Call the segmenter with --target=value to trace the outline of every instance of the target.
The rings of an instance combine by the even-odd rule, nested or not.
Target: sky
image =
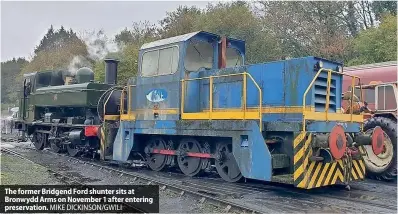
[[[133,22],[148,21],[152,23],[156,23],[166,16],[166,12],[170,12],[176,9],[179,5],[196,6],[203,9],[209,2],[205,1],[128,1],[113,2],[107,1],[69,1],[65,2],[47,1],[36,2],[28,1],[23,2],[7,1],[1,1],[1,61],[5,61],[17,57],[24,57],[29,59],[33,52],[35,45],[36,47],[52,24],[56,30],[62,25],[67,29],[71,28],[76,32],[90,31],[103,29],[108,36],[112,37],[121,30],[127,27],[131,27]]]

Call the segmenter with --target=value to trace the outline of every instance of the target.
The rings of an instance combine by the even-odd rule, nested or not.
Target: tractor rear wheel
[[[364,157],[364,160],[368,177],[379,180],[385,180],[387,181],[395,179],[397,176],[397,129],[396,131],[397,126],[396,122],[388,118],[382,117],[373,117],[366,121],[364,125],[364,132],[369,132],[373,130],[377,126],[381,127],[387,136],[386,137],[384,143],[384,148],[382,153],[378,155],[375,155],[372,150],[372,146],[364,146],[368,155]]]

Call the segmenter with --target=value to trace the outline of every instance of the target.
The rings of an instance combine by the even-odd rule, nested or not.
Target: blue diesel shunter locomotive
[[[229,182],[237,182],[244,178],[292,184],[297,187],[309,189],[317,187],[343,183],[364,178],[365,168],[361,155],[360,142],[371,144],[377,143],[377,134],[367,135],[360,133],[364,116],[341,113],[342,76],[344,75],[341,64],[316,57],[307,57],[249,65],[245,65],[245,42],[201,31],[144,44],[139,51],[139,73],[121,90],[120,111],[118,115],[104,114],[102,124],[98,132],[100,139],[100,151],[102,159],[126,162],[134,160],[144,160],[152,170],[158,171],[176,167],[189,176],[195,176],[204,172],[215,169],[222,179]],[[107,60],[107,73],[117,73],[117,61]],[[358,81],[358,77],[352,76],[354,85]],[[108,99],[102,104],[106,109]]]

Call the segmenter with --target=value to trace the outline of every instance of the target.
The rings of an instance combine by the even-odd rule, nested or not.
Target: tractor
[[[363,114],[366,120],[363,129],[364,132],[370,133],[378,126],[382,128],[385,136],[383,149],[378,155],[373,151],[371,146],[364,146],[367,155],[364,158],[367,171],[367,177],[375,179],[388,181],[396,179],[397,175],[397,89],[397,62],[388,62],[350,67],[345,67],[344,72],[353,75],[359,76],[362,82],[356,85],[354,92],[354,96],[352,104],[353,111],[358,114]],[[351,79],[343,79],[343,89],[350,94],[351,83]],[[345,99],[343,94],[344,103],[343,108],[347,114],[350,110],[351,104],[349,99]],[[365,98],[363,103],[359,103],[359,97]],[[362,87],[362,95],[360,92]]]

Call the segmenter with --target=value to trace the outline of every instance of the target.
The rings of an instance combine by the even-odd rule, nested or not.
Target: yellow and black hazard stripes
[[[329,163],[325,162],[321,162],[309,161],[312,154],[312,149],[311,145],[312,137],[311,133],[305,133],[301,132],[295,139],[293,143],[294,151],[294,172],[293,176],[294,184],[297,187],[307,189],[315,188],[323,186],[333,185],[339,182],[343,183],[352,180],[363,179],[365,174],[365,166],[363,160],[353,160],[349,163],[346,162],[352,159],[343,159]],[[350,175],[346,174],[350,171]]]
[[[353,163],[351,171],[351,180],[353,180],[364,179],[365,175],[365,165],[363,160],[353,160]]]
[[[319,187],[324,186],[332,185],[336,183],[338,181],[343,181],[344,177],[341,168],[338,163],[338,162],[329,163],[319,162],[310,162],[308,167],[304,170],[304,175],[305,173],[304,179],[299,183],[296,186],[301,188],[310,189]]]
[[[101,160],[104,160],[105,158],[105,145],[106,141],[105,136],[105,130],[104,126],[101,126],[100,131],[100,156]]]
[[[307,172],[306,174],[309,159],[311,154],[312,154],[312,150],[310,144],[311,144],[312,136],[310,133],[306,132],[301,132],[295,139],[293,143],[294,155],[294,175],[293,173],[294,181],[294,185],[297,186],[303,186],[307,183],[308,179],[308,177]]]

